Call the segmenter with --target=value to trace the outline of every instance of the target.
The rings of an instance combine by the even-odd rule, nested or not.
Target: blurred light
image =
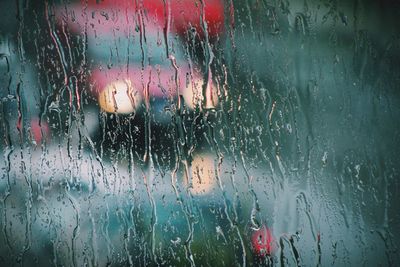
[[[202,106],[202,102],[204,98],[203,95],[203,87],[204,83],[203,79],[199,79],[195,78],[192,82],[187,85],[186,90],[183,91],[183,95],[186,105],[191,109],[195,109],[196,105]],[[214,83],[209,83],[206,90],[206,97],[205,106],[202,108],[209,109],[216,108],[218,104],[218,100],[217,89]]]
[[[255,231],[252,235],[252,245],[255,252],[258,256],[263,256],[270,255],[273,251],[273,244],[274,240],[270,229],[263,225],[259,230]]]
[[[32,118],[30,124],[30,129],[32,136],[34,142],[38,145],[42,144],[42,141],[49,141],[50,137],[50,129],[47,123],[48,122],[43,121],[40,123],[38,118]]]
[[[196,156],[193,160],[191,166],[191,179],[189,183],[190,192],[194,195],[202,195],[210,193],[217,186],[215,176],[214,159],[210,156]]]
[[[141,101],[140,93],[133,87],[131,82],[128,78],[123,81],[116,81],[112,82],[105,87],[103,91],[100,92],[98,100],[100,107],[105,111],[110,113],[127,114],[133,113],[138,107]]]

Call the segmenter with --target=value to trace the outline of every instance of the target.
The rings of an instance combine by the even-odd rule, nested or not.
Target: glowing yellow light
[[[99,95],[98,101],[101,108],[105,111],[110,113],[127,114],[133,113],[139,106],[141,99],[141,97],[139,93],[134,87],[129,79],[121,81],[115,81],[107,85],[104,89]]]
[[[215,176],[214,159],[210,156],[198,156],[193,159],[191,166],[191,176],[189,180],[188,178],[190,192],[195,195],[202,195],[210,193],[211,190],[215,189],[217,185]]]
[[[217,89],[213,83],[209,83],[206,90],[206,97],[205,106],[202,105],[203,99],[204,99],[203,94],[203,87],[204,83],[202,79],[195,79],[189,83],[186,88],[183,92],[183,96],[185,103],[189,108],[194,109],[198,105],[202,106],[202,107],[207,109],[215,108],[218,104],[218,100]]]

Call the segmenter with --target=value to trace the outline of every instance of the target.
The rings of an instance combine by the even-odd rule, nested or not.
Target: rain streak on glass
[[[291,1],[287,0],[84,0],[2,0],[0,4],[0,252],[0,266],[398,266],[400,239],[400,174],[400,123],[400,34],[398,23],[400,5],[394,1],[324,0]]]

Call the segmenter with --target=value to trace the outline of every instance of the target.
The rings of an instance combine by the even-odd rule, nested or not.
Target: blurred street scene
[[[0,199],[0,266],[398,266],[400,239],[400,122],[400,4],[390,0],[308,0],[302,1],[280,0],[75,0],[32,1],[26,0],[3,0],[0,4]]]

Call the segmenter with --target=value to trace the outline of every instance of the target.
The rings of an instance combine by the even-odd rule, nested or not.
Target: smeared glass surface
[[[400,36],[398,24],[400,6],[395,1],[323,0],[292,1],[220,0],[24,1],[3,0],[0,4],[0,152],[0,266],[323,266],[399,266],[400,209],[399,200],[400,142]]]

